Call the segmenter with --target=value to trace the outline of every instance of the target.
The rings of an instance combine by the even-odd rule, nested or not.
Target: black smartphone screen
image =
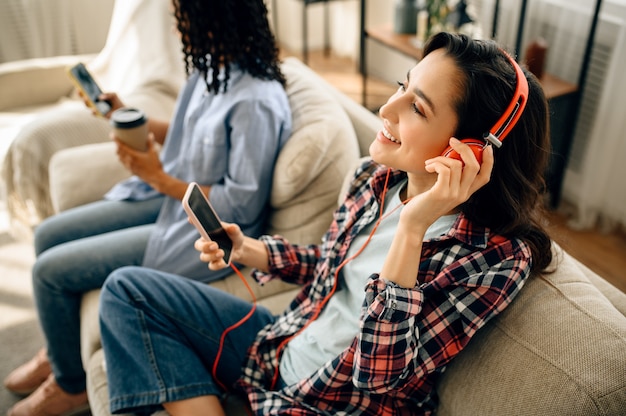
[[[207,201],[199,186],[194,184],[189,195],[188,203],[196,218],[202,227],[211,239],[217,243],[220,248],[224,251],[224,261],[229,264],[232,247],[232,242],[225,231],[222,227],[218,218],[214,211]]]

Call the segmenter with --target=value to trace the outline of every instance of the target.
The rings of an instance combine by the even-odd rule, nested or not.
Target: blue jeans
[[[137,202],[113,201],[101,201],[68,210],[44,220],[35,230],[35,252],[37,257],[32,272],[34,298],[40,322],[47,344],[48,354],[56,381],[68,393],[78,393],[86,390],[86,380],[80,353],[80,305],[83,294],[91,290],[100,288],[107,277],[114,270],[123,266],[141,264],[148,239],[164,198],[159,198]]]
[[[251,303],[203,283],[142,267],[124,267],[113,272],[104,284],[100,299],[100,326],[106,364],[111,411],[115,413],[128,412],[141,413],[155,411],[163,403],[205,395],[219,395],[223,393],[220,384],[230,389],[241,374],[247,351],[260,329],[275,319],[267,308],[258,305],[253,315],[240,326],[228,333],[222,346],[219,339],[224,331],[251,311]],[[223,347],[215,375],[219,383],[213,378],[212,371],[219,348]]]

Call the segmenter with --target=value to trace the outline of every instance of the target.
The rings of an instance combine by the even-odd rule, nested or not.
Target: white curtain
[[[622,0],[603,0],[600,11],[586,84],[581,97],[581,109],[570,155],[570,159],[563,186],[563,200],[571,205],[573,217],[569,224],[574,228],[585,229],[597,227],[606,232],[616,228],[626,228],[626,134],[626,80],[623,75],[626,62],[626,3]],[[561,33],[572,33],[572,27],[578,27],[577,33],[584,34],[584,38],[571,40],[569,47],[563,48],[567,54],[580,55],[580,63],[573,68],[561,68],[562,73],[570,77],[574,68],[577,78],[582,60],[581,49],[586,41],[592,15],[596,5],[596,0],[576,0],[568,4],[572,11],[559,14],[555,18]],[[551,64],[554,71],[559,70],[560,62],[567,62],[565,55]],[[536,8],[537,13],[546,13],[546,6]],[[545,5],[551,1],[541,0]]]
[[[623,75],[626,64],[626,0],[603,0],[587,77],[581,100],[581,109],[578,116],[562,190],[562,208],[568,208],[573,217],[569,224],[574,228],[585,229],[598,226],[605,231],[626,226],[626,114],[626,79]],[[578,84],[586,44],[596,0],[528,0],[520,55],[528,43],[539,36],[546,38],[549,45],[546,62],[546,71],[571,83]],[[520,0],[500,0],[501,14],[498,29],[498,41],[509,47],[515,46],[520,7]],[[491,11],[496,0],[475,0]]]
[[[0,62],[6,62],[25,59],[77,54],[96,53],[101,49],[107,34],[108,25],[114,0],[0,0],[0,30],[2,34],[0,38]]]
[[[169,91],[178,91],[184,82],[185,78],[182,48],[179,35],[176,29],[171,0],[116,0],[109,30],[105,45],[93,61],[88,62],[88,66],[105,90],[117,92],[121,96],[135,92],[150,89],[160,89],[164,92]]]
[[[599,107],[588,140],[580,172],[567,178],[571,186],[578,188],[578,194],[573,196],[572,200],[577,210],[577,215],[571,225],[580,228],[588,228],[597,225],[606,231],[620,226],[626,229],[626,87],[626,82],[623,76],[623,72],[626,65],[626,36],[623,30],[614,50],[607,73]]]

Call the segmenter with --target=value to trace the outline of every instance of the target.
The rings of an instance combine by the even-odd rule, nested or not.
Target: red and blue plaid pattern
[[[279,237],[262,237],[268,249],[270,260],[270,272],[266,274],[257,271],[253,274],[261,284],[275,278],[303,285],[303,289],[283,314],[273,323],[260,332],[252,347],[240,381],[257,415],[406,415],[431,414],[436,409],[437,401],[434,386],[447,365],[467,344],[476,331],[505,308],[519,292],[530,272],[530,250],[522,241],[491,234],[488,229],[476,226],[461,214],[447,235],[424,242],[416,287],[409,289],[398,286],[375,273],[371,275],[365,288],[360,331],[349,348],[309,377],[294,385],[273,392],[272,385],[276,378],[280,353],[279,346],[305,326],[315,315],[324,299],[331,295],[336,282],[335,271],[345,257],[351,241],[367,225],[376,220],[387,168],[367,161],[357,172],[345,202],[335,213],[334,220],[320,246],[296,246]],[[392,170],[389,180],[389,188],[406,177],[404,173]]]

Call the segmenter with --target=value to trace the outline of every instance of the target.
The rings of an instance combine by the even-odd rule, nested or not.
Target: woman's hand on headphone
[[[220,249],[217,243],[212,240],[207,240],[202,237],[195,241],[194,246],[195,249],[201,253],[199,257],[202,262],[208,263],[208,268],[211,270],[219,270],[228,266],[223,259],[224,255],[224,251]],[[231,261],[235,261],[241,257],[241,254],[244,240],[244,236],[238,224],[221,222],[222,226],[232,241]]]
[[[461,155],[462,161],[446,157],[440,156],[427,160],[425,164],[425,171],[438,174],[435,183],[430,190],[424,192],[412,198],[403,211],[401,217],[410,217],[408,224],[417,222],[428,228],[437,218],[452,212],[460,205],[468,200],[472,194],[489,182],[494,163],[494,159],[492,146],[486,146],[483,152],[482,165],[478,162],[471,148],[455,138],[450,138],[450,146]]]

